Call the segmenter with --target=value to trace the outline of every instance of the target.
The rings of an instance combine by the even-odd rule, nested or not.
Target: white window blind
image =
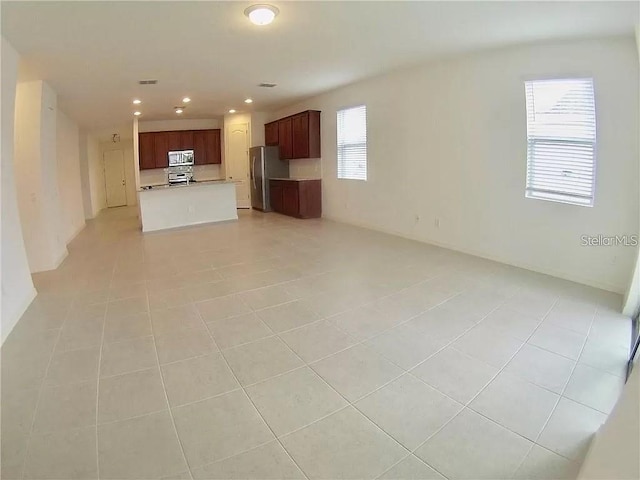
[[[337,112],[337,175],[339,179],[367,180],[367,139],[366,116],[366,106],[362,105],[356,107],[344,109]]]
[[[593,81],[589,78],[584,79],[565,79],[530,81],[525,82],[527,118],[527,169],[526,196],[529,197],[587,206],[593,206],[595,182],[596,120]]]

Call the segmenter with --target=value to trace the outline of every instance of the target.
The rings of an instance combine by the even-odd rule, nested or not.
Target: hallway
[[[574,478],[591,436],[610,413],[622,387],[631,323],[619,313],[621,296],[429,245],[325,220],[300,221],[274,214],[240,211],[240,221],[144,235],[140,231],[135,207],[105,210],[69,245],[69,255],[59,269],[33,276],[39,294],[2,347],[2,478],[112,479],[313,478]]]

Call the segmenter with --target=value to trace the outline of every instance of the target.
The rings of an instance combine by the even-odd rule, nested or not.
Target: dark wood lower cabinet
[[[299,218],[320,218],[322,213],[321,202],[321,180],[317,179],[311,180],[270,180],[270,200],[273,211],[286,215]]]

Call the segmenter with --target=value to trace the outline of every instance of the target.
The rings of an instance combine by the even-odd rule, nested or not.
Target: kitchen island
[[[232,220],[237,220],[235,183],[222,180],[214,180],[183,185],[158,185],[150,187],[143,187],[138,193],[143,232],[147,232]]]

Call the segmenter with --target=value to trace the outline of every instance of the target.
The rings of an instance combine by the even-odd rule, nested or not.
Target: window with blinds
[[[584,79],[562,79],[529,81],[525,82],[527,119],[527,166],[526,197],[536,198],[585,206],[593,206],[595,182],[596,121],[593,80],[589,78]]]
[[[338,179],[367,180],[367,139],[366,116],[366,106],[362,105],[356,107],[344,109],[337,112],[337,173]]]

